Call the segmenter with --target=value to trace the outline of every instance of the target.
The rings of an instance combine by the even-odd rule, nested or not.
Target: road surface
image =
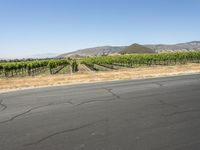
[[[119,81],[103,83],[99,83],[75,85],[26,90],[0,94],[0,150],[196,150],[200,149],[200,75],[188,75],[186,76],[169,77],[163,78],[139,80]]]

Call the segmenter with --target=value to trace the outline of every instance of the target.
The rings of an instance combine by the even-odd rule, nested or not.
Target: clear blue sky
[[[174,43],[185,42],[195,40],[200,40],[200,1],[198,0],[0,0],[0,58],[5,57],[15,57],[35,54],[48,53],[60,53],[67,52],[82,48],[107,45],[129,45],[133,43],[149,44],[150,43]]]

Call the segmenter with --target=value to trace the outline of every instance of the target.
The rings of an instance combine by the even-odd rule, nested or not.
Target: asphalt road
[[[75,85],[27,90],[0,94],[0,150],[196,150],[200,149],[200,75],[191,75],[185,76],[162,78],[141,80],[118,81],[114,82]]]

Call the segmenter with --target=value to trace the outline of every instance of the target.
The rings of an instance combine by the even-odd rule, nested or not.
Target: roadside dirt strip
[[[79,70],[77,73],[71,74],[66,74],[41,76],[29,77],[7,78],[0,78],[0,93],[8,91],[15,90],[30,88],[52,86],[56,86],[60,85],[84,83],[97,82],[120,80],[139,79],[157,77],[166,76],[170,76],[186,74],[195,74],[200,73],[200,64],[187,64],[187,65],[165,66],[139,67],[141,68],[131,68],[115,70],[107,71],[92,71],[87,67],[85,65],[81,65],[79,66]]]

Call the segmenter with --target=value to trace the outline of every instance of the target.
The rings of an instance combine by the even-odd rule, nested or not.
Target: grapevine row
[[[194,51],[190,52],[177,52],[169,53],[149,54],[139,54],[123,55],[107,56],[103,56],[91,57],[83,59],[82,62],[84,64],[93,69],[95,64],[104,66],[107,64],[111,65],[115,65],[129,67],[135,67],[145,65],[149,66],[154,65],[174,65],[178,63],[183,64],[188,63],[186,62],[199,63],[200,61],[200,51]]]
[[[65,59],[52,59],[48,60],[36,60],[30,61],[12,62],[6,62],[0,63],[0,75],[3,76],[7,77],[19,75],[17,76],[23,76],[27,75],[31,76],[35,75],[43,70],[47,68],[49,68],[51,74],[53,74],[53,69],[56,69],[58,67],[63,67],[70,64],[70,61]]]

